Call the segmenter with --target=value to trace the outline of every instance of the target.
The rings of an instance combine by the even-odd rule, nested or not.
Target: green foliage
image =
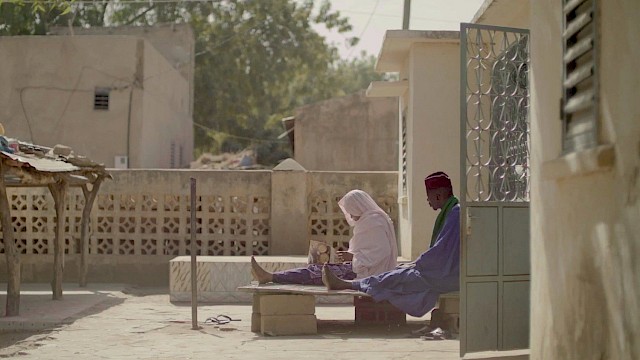
[[[73,1],[55,0],[46,1],[42,0],[36,0],[27,4],[21,0],[12,0],[6,1],[0,0],[0,35],[45,35],[49,24],[54,24],[66,15],[70,14]]]
[[[0,5],[0,31],[1,35],[30,34],[45,34],[49,25],[93,26],[150,25],[161,23],[190,23],[196,38],[194,118],[196,153],[234,150],[250,147],[257,149],[260,163],[274,163],[287,155],[288,143],[287,139],[277,140],[277,135],[283,131],[279,120],[292,114],[296,107],[337,96],[349,94],[366,88],[370,81],[380,79],[380,75],[373,72],[374,57],[363,54],[359,59],[348,61],[339,59],[336,47],[327,44],[322,36],[315,31],[313,24],[320,24],[331,30],[345,32],[352,30],[348,20],[338,12],[332,11],[327,0],[315,5],[313,0],[298,1],[286,0],[240,0],[197,2],[165,2],[143,1],[131,3],[103,0],[76,3],[57,0],[53,2],[36,0],[32,8],[13,2]],[[349,38],[348,42],[354,46],[359,39]]]

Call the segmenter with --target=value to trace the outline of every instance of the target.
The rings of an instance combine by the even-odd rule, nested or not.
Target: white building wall
[[[640,225],[640,103],[636,100],[640,79],[636,64],[640,61],[640,26],[635,15],[640,13],[640,2],[633,0],[598,1],[601,12],[600,39],[600,111],[598,118],[601,148],[561,156],[561,127],[559,103],[562,77],[561,2],[550,0],[531,1],[532,168],[531,210],[532,278],[531,301],[531,359],[640,359]]]
[[[420,43],[412,45],[409,55],[409,70],[410,74],[407,125],[408,134],[407,205],[409,222],[411,227],[409,237],[411,244],[410,257],[415,258],[428,248],[434,223],[438,213],[429,207],[424,186],[424,177],[436,171],[444,171],[451,177],[455,194],[459,194],[460,143],[459,92],[460,66],[459,42],[443,43]],[[403,256],[409,255],[403,251]]]

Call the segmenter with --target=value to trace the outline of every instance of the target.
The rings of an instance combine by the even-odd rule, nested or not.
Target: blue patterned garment
[[[305,267],[278,272],[273,273],[273,282],[281,284],[291,284],[314,285],[323,285],[322,278],[322,264],[310,264]],[[327,264],[328,267],[335,275],[344,280],[352,280],[356,278],[356,274],[352,268],[352,262],[347,263],[333,264]]]
[[[371,295],[375,301],[388,301],[396,307],[410,315],[420,317],[432,310],[436,303],[440,294],[459,290],[460,240],[460,206],[456,205],[450,211],[433,247],[421,254],[415,262],[415,266],[407,268],[398,268],[381,274],[354,281],[353,288]]]

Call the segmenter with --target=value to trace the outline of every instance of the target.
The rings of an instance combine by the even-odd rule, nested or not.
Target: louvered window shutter
[[[566,153],[594,147],[597,143],[598,86],[598,61],[597,52],[598,46],[597,27],[598,21],[597,17],[598,9],[596,0],[563,0],[564,5],[563,12],[563,100],[561,108],[561,115],[563,123],[563,151]]]
[[[406,116],[406,112],[403,112],[401,120],[402,144],[401,155],[402,167],[401,171],[402,181],[402,196],[407,195],[407,129]]]

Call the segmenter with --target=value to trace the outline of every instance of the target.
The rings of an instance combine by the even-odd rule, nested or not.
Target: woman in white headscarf
[[[338,203],[349,225],[353,227],[353,236],[349,242],[349,249],[345,252],[337,252],[338,259],[342,263],[332,264],[327,264],[335,275],[344,280],[358,279],[394,269],[397,264],[397,244],[393,224],[390,218],[367,193],[361,190],[352,190],[343,197]],[[262,269],[252,256],[252,276],[260,283],[266,283],[270,282],[286,284],[322,285],[322,264],[310,264],[306,267],[272,273]]]

